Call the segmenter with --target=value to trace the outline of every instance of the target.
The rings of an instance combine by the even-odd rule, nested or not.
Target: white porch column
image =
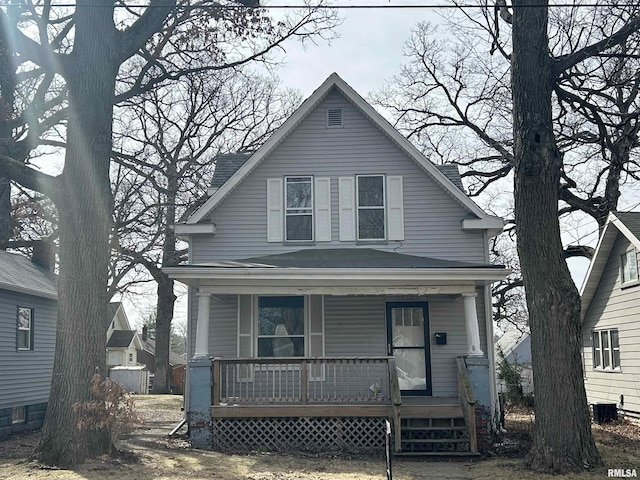
[[[468,350],[468,356],[483,356],[484,354],[480,347],[480,339],[478,322],[476,304],[476,299],[477,293],[462,293],[464,304],[465,320],[467,340]]]
[[[194,358],[204,358],[209,356],[208,346],[209,344],[209,331],[210,309],[210,294],[200,292],[197,293],[198,301],[198,310],[196,332],[196,341]]]

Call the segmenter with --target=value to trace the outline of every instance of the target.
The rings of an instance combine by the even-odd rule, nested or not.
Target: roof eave
[[[41,290],[37,290],[14,285],[0,282],[0,290],[6,290],[18,293],[44,298],[56,300],[58,299],[57,293],[43,292]]]

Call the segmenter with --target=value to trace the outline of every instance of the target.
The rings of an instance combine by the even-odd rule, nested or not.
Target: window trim
[[[255,295],[253,318],[254,318],[254,325],[253,346],[254,356],[256,359],[269,358],[277,358],[275,357],[261,357],[259,354],[259,338],[303,338],[304,351],[302,356],[282,357],[294,359],[308,357],[309,343],[309,308],[310,308],[308,295]],[[259,314],[259,308],[260,298],[271,298],[274,297],[303,297],[303,328],[304,330],[302,335],[289,335],[285,336],[271,335],[260,335]]]
[[[32,351],[34,342],[34,309],[30,307],[25,307],[18,305],[16,313],[16,349],[19,351]],[[21,328],[20,323],[20,314],[22,310],[29,312],[29,329]],[[28,343],[27,347],[20,346],[20,333],[25,331],[29,332],[27,335]]]
[[[363,174],[361,175],[356,175],[355,187],[354,191],[355,195],[355,209],[356,213],[355,217],[356,237],[356,242],[383,242],[387,241],[388,233],[388,229],[387,222],[388,218],[387,205],[387,187],[386,183],[387,179],[385,174]],[[377,210],[382,209],[384,217],[383,223],[384,233],[383,237],[379,238],[360,238],[360,210]],[[360,206],[359,189],[360,179],[365,177],[382,177],[382,206]]]
[[[638,270],[637,254],[637,250],[634,248],[630,248],[620,255],[621,284],[622,287],[637,285],[639,282],[640,278]],[[625,280],[625,259],[627,263],[630,261],[635,264],[635,278],[630,278]]]
[[[610,328],[612,329],[591,330],[592,362],[592,369],[596,371],[609,372],[622,372],[621,366],[619,332],[618,328]],[[618,341],[616,346],[613,343],[613,332],[616,332]],[[615,360],[614,351],[618,351],[618,364],[614,366]],[[603,339],[606,338],[607,347],[605,349]],[[604,366],[606,360],[607,366]]]
[[[284,205],[283,214],[284,220],[283,225],[284,229],[283,236],[285,243],[307,243],[315,241],[315,199],[315,194],[314,175],[289,175],[284,177],[283,190],[284,200],[283,207]],[[300,208],[290,208],[287,203],[288,181],[294,178],[304,178],[308,179],[310,185],[311,191],[310,193],[311,203],[310,207]],[[290,216],[311,216],[311,239],[288,239],[287,221]],[[298,214],[289,214],[289,210],[308,210],[310,213]],[[304,183],[302,182],[291,182],[294,183]]]

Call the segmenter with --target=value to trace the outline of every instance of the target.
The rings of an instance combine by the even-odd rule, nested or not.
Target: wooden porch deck
[[[211,416],[214,427],[214,443],[221,448],[240,448],[247,445],[247,437],[275,448],[291,448],[295,439],[302,439],[305,447],[314,444],[336,447],[335,438],[342,442],[348,437],[350,442],[364,448],[374,448],[384,437],[385,419],[393,424],[394,451],[399,454],[431,455],[477,453],[474,401],[463,358],[458,359],[459,397],[401,396],[394,359],[390,357],[360,358],[249,359],[215,359],[213,363],[213,376]]]

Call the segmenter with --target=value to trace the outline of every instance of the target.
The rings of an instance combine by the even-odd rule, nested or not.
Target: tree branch
[[[58,177],[48,175],[28,167],[22,163],[12,158],[0,154],[0,170],[2,170],[4,176],[18,183],[24,187],[38,192],[50,198],[55,204],[58,194],[58,187],[59,181]]]

